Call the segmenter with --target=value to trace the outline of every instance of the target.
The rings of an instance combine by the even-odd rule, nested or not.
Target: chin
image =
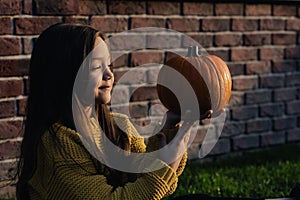
[[[109,97],[99,97],[95,99],[95,103],[99,105],[102,104],[108,104],[110,102],[111,98]]]

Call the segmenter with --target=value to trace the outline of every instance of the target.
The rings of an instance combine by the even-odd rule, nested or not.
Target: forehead
[[[109,51],[107,45],[102,38],[98,37],[97,37],[95,41],[94,48],[92,52],[92,58],[95,59],[109,59]]]

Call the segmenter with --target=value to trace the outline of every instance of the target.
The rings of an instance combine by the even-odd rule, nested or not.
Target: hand
[[[187,121],[188,122],[184,122],[178,131],[177,135],[174,138],[171,142],[167,145],[166,137],[164,133],[160,132],[156,135],[160,138],[160,149],[164,147],[164,151],[161,151],[159,155],[159,159],[160,159],[168,164],[172,168],[176,171],[182,158],[183,153],[186,151],[188,142],[189,140],[191,128],[193,124],[193,122]]]

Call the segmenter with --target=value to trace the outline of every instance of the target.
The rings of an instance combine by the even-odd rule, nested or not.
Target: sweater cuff
[[[164,192],[168,193],[172,186],[173,188],[175,183],[176,186],[177,185],[178,179],[177,175],[174,169],[173,169],[168,165],[162,161],[158,159],[157,159],[145,170],[150,172],[147,174],[153,179],[161,184],[163,184],[167,186],[166,191]],[[151,170],[157,168],[157,166],[161,166],[161,168],[155,171]]]

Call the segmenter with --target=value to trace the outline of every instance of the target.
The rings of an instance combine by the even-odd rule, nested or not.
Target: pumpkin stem
[[[187,57],[198,57],[199,55],[198,50],[199,52],[199,50],[198,46],[189,46],[188,49]]]

